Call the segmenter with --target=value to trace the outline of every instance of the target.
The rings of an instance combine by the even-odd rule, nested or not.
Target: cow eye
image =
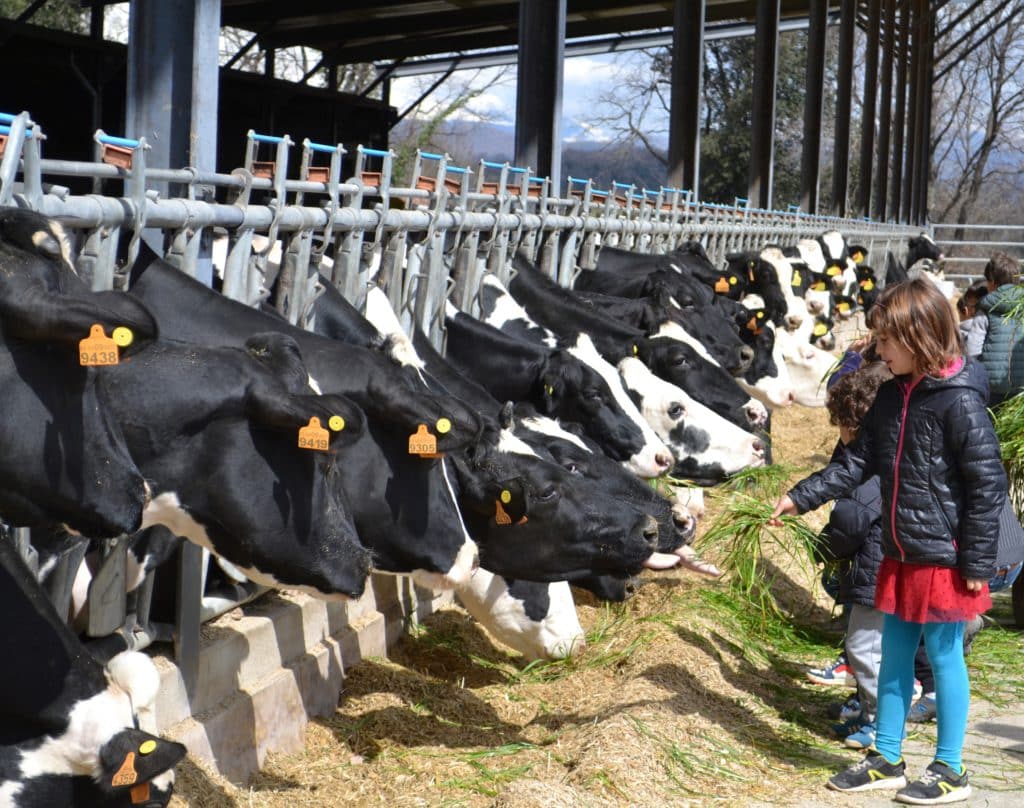
[[[680,403],[675,403],[670,406],[668,413],[669,417],[675,420],[682,418],[685,413],[684,407]]]
[[[684,367],[689,366],[685,356],[681,354],[676,354],[678,355],[673,356],[670,361],[673,366],[680,367]]]
[[[573,462],[569,462],[565,464],[564,463],[563,468],[572,474],[581,474],[578,464]]]
[[[541,491],[537,496],[538,501],[545,502],[553,500],[557,495],[557,488],[552,486]]]
[[[591,388],[584,390],[582,394],[584,399],[591,401],[600,400],[601,398],[601,394],[599,390]]]

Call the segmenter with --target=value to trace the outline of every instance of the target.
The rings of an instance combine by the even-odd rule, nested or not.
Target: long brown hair
[[[882,291],[868,315],[867,324],[877,334],[884,334],[904,345],[913,353],[916,373],[935,376],[963,353],[957,315],[952,304],[946,299],[934,283],[922,276],[887,287]]]

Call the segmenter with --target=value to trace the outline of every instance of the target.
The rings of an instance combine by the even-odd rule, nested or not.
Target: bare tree
[[[940,222],[954,218],[959,225],[974,221],[992,221],[993,210],[981,202],[1004,200],[997,215],[1009,215],[1005,200],[1019,198],[1022,191],[1019,180],[1024,174],[1024,162],[1020,150],[1021,133],[1024,129],[1024,44],[1024,3],[1016,3],[985,24],[983,18],[992,9],[982,6],[947,38],[955,42],[962,34],[968,34],[959,48],[947,57],[949,67],[935,87],[932,144],[932,219]],[[992,34],[979,47],[969,32],[978,27],[992,29]],[[952,238],[963,241],[965,231],[959,228]]]

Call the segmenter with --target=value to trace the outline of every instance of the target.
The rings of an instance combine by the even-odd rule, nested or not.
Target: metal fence
[[[943,249],[944,257],[945,276],[963,288],[982,278],[983,267],[995,250],[1004,252],[1024,263],[1024,225],[992,224],[970,224],[943,223],[933,225],[936,243]],[[958,231],[964,235],[956,239]]]
[[[445,301],[474,314],[482,275],[488,270],[509,281],[509,258],[519,250],[566,286],[582,268],[593,267],[602,244],[649,253],[666,253],[687,240],[699,240],[717,265],[731,252],[758,249],[766,243],[785,245],[834,229],[867,249],[873,263],[882,268],[887,250],[901,251],[916,228],[779,211],[702,203],[684,189],[661,187],[653,190],[619,182],[600,190],[589,180],[569,178],[563,195],[525,168],[481,160],[474,168],[451,165],[446,155],[418,152],[408,185],[397,184],[392,176],[393,152],[356,147],[343,182],[344,147],[302,141],[297,177],[288,179],[291,138],[249,133],[244,167],[223,173],[146,166],[146,142],[95,133],[95,162],[75,162],[43,158],[41,128],[26,113],[0,115],[0,204],[28,207],[59,219],[78,235],[77,268],[95,290],[125,287],[127,270],[143,238],[177,268],[208,283],[212,279],[211,242],[215,233],[227,241],[221,274],[223,293],[252,306],[265,301],[270,281],[279,274],[275,304],[290,323],[311,327],[311,307],[323,283],[331,282],[358,307],[370,283],[382,285],[406,327],[416,322],[441,348]],[[148,624],[150,580],[137,599],[126,599],[123,585],[126,542],[122,540],[104,543],[105,560],[90,591],[90,637],[119,631],[135,649],[171,632]],[[199,623],[235,605],[233,599],[203,597],[200,549],[188,544],[181,556],[177,623],[173,630],[176,654],[186,685],[192,690],[198,668]],[[69,587],[65,581],[52,590],[66,610]],[[92,193],[72,193],[69,184],[91,183]],[[18,532],[23,554],[32,555],[24,532]],[[110,195],[111,183],[121,183],[120,194]],[[261,590],[252,586],[242,597],[253,597]]]

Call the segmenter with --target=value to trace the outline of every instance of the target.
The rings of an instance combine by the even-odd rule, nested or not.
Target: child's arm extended
[[[958,568],[971,589],[978,589],[995,573],[995,561],[999,530],[999,514],[1006,491],[1006,475],[1002,464],[999,444],[986,409],[978,396],[965,395],[950,409],[946,425],[946,442],[955,459],[965,497],[964,507],[959,526],[958,545]]]
[[[872,429],[861,429],[856,439],[825,468],[811,475],[795,485],[789,492],[777,501],[769,524],[777,526],[781,523],[778,518],[782,514],[794,515],[812,510],[827,502],[849,492],[869,476],[872,456]]]

